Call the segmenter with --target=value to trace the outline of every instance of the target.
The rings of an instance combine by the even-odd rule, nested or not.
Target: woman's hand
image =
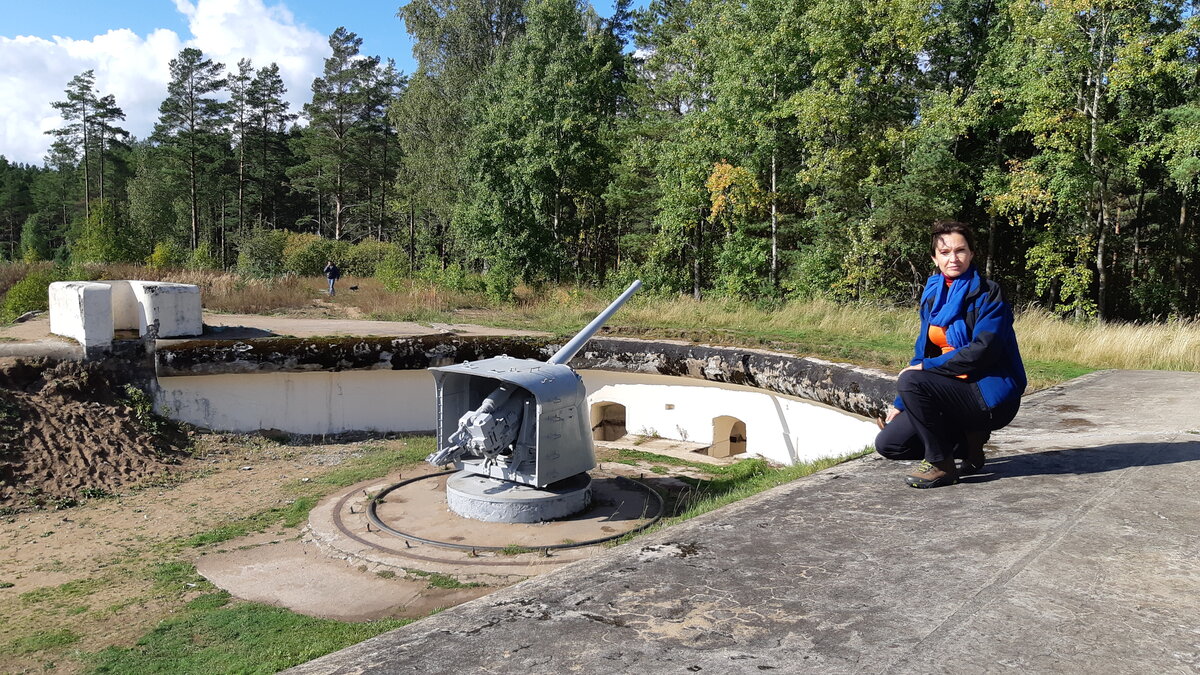
[[[907,371],[919,371],[923,370],[923,363],[918,363],[918,364],[906,367],[907,368],[902,369],[898,375],[903,373]]]
[[[902,412],[893,406],[889,406],[885,419],[885,424],[889,424]]]

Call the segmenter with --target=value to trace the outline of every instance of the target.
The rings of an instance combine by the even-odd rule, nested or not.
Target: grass
[[[823,300],[745,302],[723,298],[695,300],[687,296],[654,296],[642,291],[625,305],[613,323],[620,334],[784,351],[897,372],[910,358],[916,321],[914,308],[863,302],[841,304]],[[1061,319],[1034,308],[1017,313],[1016,328],[1034,391],[1101,368],[1200,371],[1200,320],[1179,320],[1163,323],[1133,324],[1082,322]],[[517,287],[515,302],[498,304],[479,292],[455,290],[413,278],[404,282],[399,292],[389,292],[374,278],[344,278],[338,296],[327,300],[375,319],[433,322],[471,322],[500,327],[541,330],[560,335],[574,334],[610,302],[619,289],[561,286]],[[230,272],[159,270],[139,265],[110,265],[87,270],[100,278],[138,278],[198,284],[209,310],[238,313],[276,313],[311,308],[315,299],[323,298],[324,278],[285,276],[269,280],[246,279]],[[0,292],[6,289],[30,271],[41,267],[17,263],[0,266]]]
[[[697,300],[691,298],[636,295],[618,312],[613,323],[620,334],[774,350],[840,361],[894,372],[908,364],[917,324],[915,308],[868,303],[833,303],[825,299],[755,304],[720,298]],[[1177,320],[1165,323],[1133,324],[1066,321],[1034,308],[1018,312],[1015,325],[1033,391],[1100,369],[1131,369],[1200,371],[1200,321]],[[480,301],[455,306],[463,311],[454,319],[501,327],[542,330],[561,335],[573,334],[607,305],[613,294],[605,291],[551,288],[540,293],[522,287],[517,303],[495,309]],[[438,295],[439,310],[453,297]]]
[[[616,449],[615,457],[609,456],[602,460],[631,464],[650,464],[652,473],[664,473],[653,469],[672,467],[692,469],[708,476],[700,479],[682,476],[678,479],[689,485],[689,489],[682,492],[662,495],[666,506],[666,517],[651,530],[676,524],[775,487],[867,454],[872,450],[867,448],[862,451],[832,458],[782,467],[775,466],[760,458],[744,459],[729,465],[715,465],[693,462],[663,455],[627,449]],[[629,535],[619,539],[614,543],[622,543],[637,535]]]
[[[43,587],[21,594],[19,599],[26,603],[44,603],[52,605],[61,605],[70,600],[94,594],[105,586],[104,579],[86,578],[70,581],[54,587]]]
[[[81,640],[82,636],[68,629],[46,630],[20,637],[7,644],[0,652],[5,652],[16,655],[25,655],[59,648],[73,644]]]
[[[783,467],[773,467],[762,459],[747,459],[728,466],[727,470],[710,479],[700,479],[680,478],[694,488],[678,498],[674,515],[664,520],[661,526],[667,526],[687,520],[778,486],[829,468],[869,453],[873,449],[867,448],[856,453]]]
[[[400,448],[386,446],[365,446],[361,455],[349,459],[336,469],[308,481],[291,481],[284,489],[296,497],[287,504],[277,506],[194,535],[183,541],[185,547],[204,547],[224,542],[278,525],[284,528],[293,528],[306,521],[311,510],[323,496],[337,489],[384,475],[393,470],[422,463],[427,455],[435,451],[435,438],[415,436],[403,438]]]
[[[412,622],[408,620],[389,619],[364,623],[347,623],[304,616],[285,610],[255,603],[232,602],[228,592],[203,594],[185,605],[176,616],[162,622],[134,646],[127,648],[110,647],[91,656],[93,672],[132,675],[156,673],[272,673],[310,660]]]

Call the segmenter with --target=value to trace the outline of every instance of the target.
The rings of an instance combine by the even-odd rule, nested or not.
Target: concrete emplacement
[[[533,523],[560,519],[584,511],[592,502],[591,477],[584,472],[542,488],[509,481],[502,481],[468,471],[459,471],[446,482],[447,502],[451,510],[463,517],[490,522],[519,523]]]

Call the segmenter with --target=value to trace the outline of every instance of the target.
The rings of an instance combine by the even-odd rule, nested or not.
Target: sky
[[[43,132],[61,126],[62,120],[50,102],[66,99],[64,91],[72,77],[93,68],[99,95],[113,94],[127,116],[122,126],[140,139],[150,135],[169,79],[169,63],[184,47],[197,47],[208,57],[235,69],[240,58],[250,58],[255,68],[278,62],[294,113],[308,100],[313,78],[320,74],[329,52],[328,35],[341,25],[363,38],[361,53],[395,59],[398,69],[410,74],[415,68],[410,41],[396,10],[405,0],[112,0],[0,0],[0,154],[13,162],[41,165],[52,139]]]

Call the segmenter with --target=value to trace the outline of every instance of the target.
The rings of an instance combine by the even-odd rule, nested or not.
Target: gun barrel
[[[641,286],[640,280],[635,280],[625,291],[594,319],[565,345],[561,348],[549,359],[548,363],[559,364],[567,364],[584,345],[604,324]]]

